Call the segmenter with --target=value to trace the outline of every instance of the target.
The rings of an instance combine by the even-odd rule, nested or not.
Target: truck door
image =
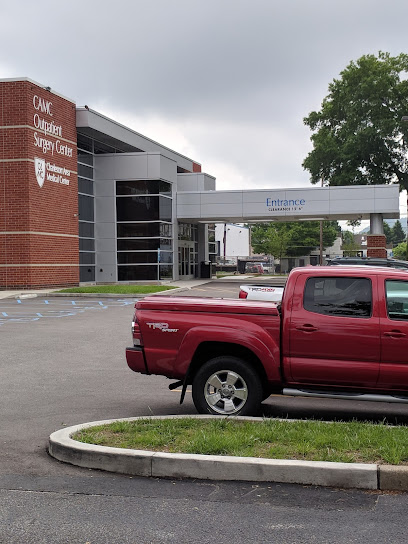
[[[378,310],[373,302],[373,288],[376,289],[377,280],[375,276],[371,278],[359,276],[344,277],[340,276],[317,277],[299,276],[296,283],[291,315],[289,322],[289,357],[284,359],[285,367],[289,363],[291,377],[294,383],[348,387],[371,388],[376,386],[379,373],[380,347],[379,320]]]
[[[393,389],[397,390],[408,389],[408,281],[391,279],[387,279],[379,287],[381,295],[380,300],[382,299],[380,324],[381,330],[381,357],[380,376],[378,386],[384,389]]]

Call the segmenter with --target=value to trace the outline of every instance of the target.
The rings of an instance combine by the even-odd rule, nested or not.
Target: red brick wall
[[[78,284],[79,279],[77,158],[75,112],[75,104],[28,81],[0,82],[0,288],[4,289],[60,286]],[[44,159],[47,166],[46,177],[41,187],[37,181],[34,163],[35,158]],[[46,150],[35,145],[42,138],[48,141],[51,149]],[[52,171],[53,166],[66,169],[61,175]],[[49,125],[47,135],[43,126],[34,126],[43,122]],[[51,175],[57,176],[58,182],[46,178]],[[57,129],[52,133],[52,121]],[[63,153],[65,145],[69,154]],[[61,184],[61,178],[69,181]]]
[[[387,257],[386,244],[386,235],[367,235],[367,257],[378,257],[385,258]]]

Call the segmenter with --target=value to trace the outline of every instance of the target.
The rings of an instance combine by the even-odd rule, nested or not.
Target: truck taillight
[[[133,318],[132,325],[132,335],[133,345],[137,347],[142,346],[142,344],[143,346],[141,333],[139,325],[137,318],[135,313]]]
[[[246,299],[248,295],[248,293],[243,290],[240,290],[239,294],[239,298],[242,299]]]

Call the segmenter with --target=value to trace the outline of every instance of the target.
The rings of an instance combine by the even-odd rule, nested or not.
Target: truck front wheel
[[[230,356],[220,356],[206,362],[198,371],[193,380],[192,390],[193,402],[198,412],[223,415],[252,415],[258,412],[262,399],[262,385],[258,374],[249,364],[238,358]]]

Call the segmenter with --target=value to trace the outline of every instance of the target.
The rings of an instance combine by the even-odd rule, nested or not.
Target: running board
[[[386,402],[391,403],[408,403],[408,397],[400,396],[373,394],[345,393],[311,391],[307,390],[284,388],[282,394],[289,396],[298,396],[307,397],[328,398],[361,401]]]

